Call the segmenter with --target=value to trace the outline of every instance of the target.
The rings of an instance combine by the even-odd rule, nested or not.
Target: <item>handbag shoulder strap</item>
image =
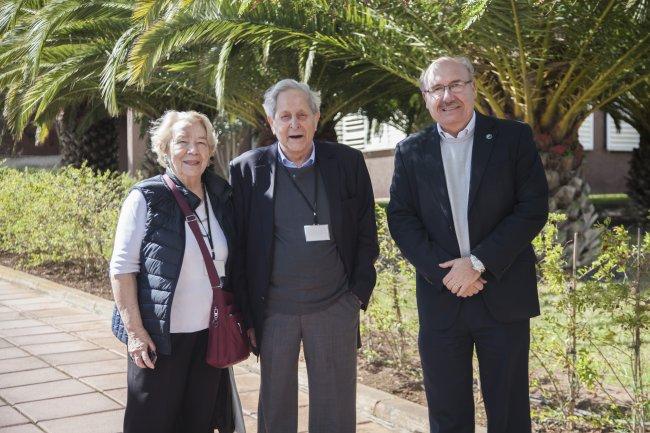
[[[185,217],[185,219],[194,235],[201,251],[204,260],[208,275],[213,291],[222,289],[222,284],[202,235],[198,224],[196,215],[192,211],[188,205],[187,201],[171,178],[167,174],[163,174],[163,179],[171,191]],[[206,199],[206,206],[208,205]]]

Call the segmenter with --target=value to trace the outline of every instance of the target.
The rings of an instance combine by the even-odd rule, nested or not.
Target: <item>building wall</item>
[[[604,112],[595,112],[593,119],[593,149],[586,151],[582,167],[584,177],[591,187],[592,193],[600,194],[607,193],[616,193],[627,192],[626,179],[629,168],[629,163],[631,156],[630,149],[635,146],[633,145],[626,149],[616,150],[607,150],[607,135],[617,134],[617,131],[613,130],[611,122],[607,122],[607,118]]]
[[[582,168],[585,180],[590,184],[592,192],[597,194],[626,192],[626,181],[631,155],[630,149],[636,146],[632,143],[626,148],[616,148],[610,145],[614,150],[607,148],[608,136],[610,142],[613,142],[613,134],[630,134],[625,129],[621,132],[615,131],[612,125],[603,112],[597,112],[586,127],[589,129],[581,131],[581,142],[584,140],[586,150]],[[393,172],[394,149],[379,148],[369,145],[361,147],[371,178],[375,198],[389,198],[389,190]]]

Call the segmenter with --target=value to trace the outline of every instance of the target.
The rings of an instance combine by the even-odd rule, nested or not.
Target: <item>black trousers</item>
[[[501,323],[492,318],[481,296],[477,295],[464,300],[454,325],[445,330],[420,329],[419,345],[429,411],[430,433],[473,433],[475,429],[472,358],[475,346],[479,363],[481,387],[488,420],[488,433],[531,433],[528,372],[528,357],[530,338],[530,320],[511,323]]]
[[[129,358],[127,374],[128,394],[124,422],[124,433],[213,433],[213,417],[222,370],[208,365],[205,360],[208,330],[198,332],[171,334],[172,355],[159,355],[154,369],[139,368]]]

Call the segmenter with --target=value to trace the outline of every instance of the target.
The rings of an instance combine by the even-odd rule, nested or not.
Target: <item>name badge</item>
[[[317,225],[305,225],[304,228],[306,240],[308,242],[321,241],[325,241],[330,240],[329,228],[328,224],[321,224]]]
[[[217,259],[213,260],[217,273],[220,277],[224,277],[225,275],[225,261],[221,260],[215,260]],[[204,275],[208,275],[206,266],[203,266],[203,273]]]

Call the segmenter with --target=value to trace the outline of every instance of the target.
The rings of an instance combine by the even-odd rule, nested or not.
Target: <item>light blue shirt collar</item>
[[[278,155],[281,162],[285,167],[290,168],[302,168],[312,166],[315,162],[315,145],[312,141],[312,151],[310,156],[302,165],[298,165],[288,159],[282,150],[279,141],[278,144]]]

